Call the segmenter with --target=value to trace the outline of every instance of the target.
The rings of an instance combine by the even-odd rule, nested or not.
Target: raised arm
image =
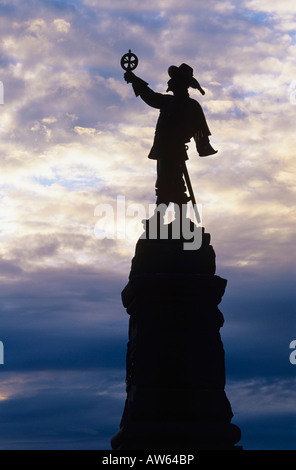
[[[164,94],[154,92],[151,88],[148,87],[148,83],[136,76],[133,72],[128,71],[124,74],[124,78],[127,83],[132,83],[133,89],[136,96],[140,96],[146,104],[152,107],[159,109],[163,106],[165,98]]]

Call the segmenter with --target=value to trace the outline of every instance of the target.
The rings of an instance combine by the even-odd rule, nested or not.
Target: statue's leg
[[[165,214],[170,201],[168,189],[168,176],[165,162],[159,159],[157,162],[157,178],[155,186],[157,199],[156,200],[156,207],[152,216],[148,219],[141,220],[144,226],[147,234],[151,235],[151,231],[159,234],[160,227],[163,226]]]
[[[186,193],[186,186],[183,177],[183,165],[177,160],[173,158],[171,159],[165,158],[157,160],[157,173],[156,190],[157,200],[156,204],[160,204],[163,203],[168,205],[171,202],[182,203],[187,203],[190,199]]]

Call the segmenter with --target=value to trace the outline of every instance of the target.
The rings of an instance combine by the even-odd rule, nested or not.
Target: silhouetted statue
[[[131,264],[128,282],[122,292],[122,302],[129,316],[129,338],[126,357],[126,390],[127,394],[119,431],[112,437],[111,445],[113,450],[229,450],[242,448],[235,445],[241,438],[240,428],[231,423],[233,412],[225,392],[225,355],[220,333],[225,318],[219,308],[228,281],[216,275],[216,254],[210,243],[210,236],[202,227],[198,231],[202,233],[200,247],[185,249],[182,237],[139,237]],[[121,59],[126,81],[132,83],[136,96],[140,96],[149,105],[160,109],[153,145],[148,157],[157,160],[157,210],[147,224],[145,235],[151,235],[154,224],[170,202],[182,207],[188,200],[183,175],[193,203],[195,197],[188,183],[186,143],[193,137],[200,157],[217,153],[209,143],[210,132],[200,104],[189,97],[188,88],[193,87],[204,93],[194,76],[192,68],[185,64],[169,67],[168,91],[172,91],[173,95],[156,93],[149,88],[147,83],[132,73],[138,62],[137,57],[130,51]]]
[[[172,201],[180,206],[193,198],[187,196],[183,175],[186,168],[185,162],[188,158],[186,144],[194,137],[198,154],[202,157],[217,153],[210,144],[209,140],[210,132],[204,113],[200,104],[189,96],[188,89],[190,87],[197,89],[203,94],[205,93],[193,75],[193,69],[184,63],[179,66],[170,66],[168,70],[169,77],[167,92],[172,91],[173,95],[154,92],[145,81],[135,75],[130,69],[124,75],[125,80],[132,85],[136,96],[140,96],[149,106],[159,109],[160,113],[156,127],[153,145],[148,158],[157,160],[156,201],[157,207],[160,203],[166,206]]]

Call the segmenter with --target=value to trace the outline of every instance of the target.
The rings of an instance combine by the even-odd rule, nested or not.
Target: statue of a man
[[[138,77],[132,71],[127,71],[124,75],[125,80],[132,85],[136,96],[140,96],[149,106],[159,109],[160,112],[156,127],[154,141],[148,158],[157,160],[156,201],[157,206],[161,204],[167,205],[172,202],[181,206],[190,200],[186,193],[186,188],[183,178],[184,163],[188,158],[185,145],[194,137],[198,153],[202,157],[217,153],[210,144],[209,140],[210,132],[201,105],[189,96],[188,89],[190,87],[197,89],[204,95],[204,92],[197,81],[193,76],[193,69],[185,63],[178,67],[174,66],[169,67],[168,71],[169,77],[167,92],[171,91],[174,95],[157,93],[148,87],[148,83]]]

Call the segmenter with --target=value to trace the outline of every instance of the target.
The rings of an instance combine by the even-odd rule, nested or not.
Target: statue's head
[[[173,65],[168,68],[168,73],[171,78],[168,82],[168,87],[167,91],[171,91],[175,92],[177,90],[182,90],[180,89],[186,90],[190,87],[197,89],[203,94],[205,94],[204,90],[200,86],[197,80],[193,76],[193,69],[187,64],[183,63],[178,67]]]

